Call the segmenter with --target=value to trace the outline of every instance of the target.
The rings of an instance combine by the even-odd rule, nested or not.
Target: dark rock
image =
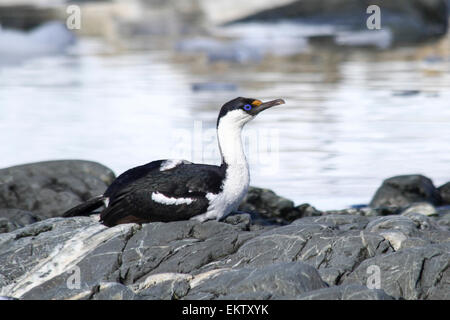
[[[291,297],[313,290],[326,287],[319,274],[316,269],[307,264],[299,262],[291,262],[289,263],[278,263],[258,268],[247,268],[218,270],[211,276],[204,280],[198,280],[194,279],[191,283],[191,289],[185,299],[198,298],[204,296],[213,296],[214,298],[255,299],[261,299]]]
[[[442,204],[446,205],[450,205],[450,182],[447,183],[439,187],[438,189],[442,199]]]
[[[252,221],[251,216],[252,215],[245,213],[241,214],[233,214],[226,217],[224,221],[226,223],[240,227],[241,230],[250,230],[251,225]]]
[[[428,240],[421,238],[415,237],[411,237],[405,239],[400,242],[400,247],[394,249],[397,251],[400,249],[414,248],[417,247],[424,247],[432,244],[432,242]],[[389,240],[393,245],[394,246],[395,244],[390,237]]]
[[[447,32],[448,24],[448,12],[445,0],[404,0],[390,1],[376,0],[372,1],[348,0],[300,0],[289,4],[277,7],[260,12],[239,20],[239,22],[276,20],[296,19],[309,22],[320,23],[334,24],[360,30],[366,29],[366,21],[369,16],[365,10],[371,5],[378,5],[381,10],[381,24],[382,28],[392,30],[395,43],[405,43],[423,41],[428,41],[430,38],[442,36]]]
[[[332,228],[337,229],[342,231],[355,230],[363,230],[369,222],[369,218],[368,218],[363,215],[359,216],[360,215],[354,215],[332,214],[328,214],[318,217],[308,217],[302,218],[296,223],[316,223],[329,225]]]
[[[381,289],[385,291],[387,294],[396,298],[415,299],[450,300],[450,270],[448,266],[450,259],[450,242],[440,244],[436,244],[423,247],[405,249],[397,252],[373,257],[364,261],[347,277],[343,280],[343,284],[366,284],[370,275],[367,272],[369,266],[376,266],[380,268]]]
[[[258,267],[274,263],[301,261],[308,263],[318,269],[323,279],[330,284],[336,283],[342,275],[349,272],[365,259],[375,255],[393,251],[389,242],[380,235],[363,231],[362,230],[367,222],[367,218],[356,216],[330,216],[326,217],[310,217],[299,219],[289,225],[270,229],[248,240],[232,254],[212,265],[207,265],[200,269],[204,272],[215,268]],[[354,227],[347,227],[345,222],[350,222]]]
[[[398,176],[386,179],[376,192],[370,203],[370,206],[375,208],[380,207],[387,207],[391,206],[398,207],[404,207],[416,202],[427,202],[438,206],[441,202],[441,197],[438,190],[436,189],[431,180],[421,175],[405,175],[403,176]]]
[[[302,217],[306,217],[321,216],[323,213],[314,207],[309,204],[308,205],[307,203],[296,206],[294,210],[291,211],[286,214],[285,219],[288,221],[293,221],[298,218]]]
[[[377,289],[370,289],[365,286],[359,285],[343,285],[339,286],[334,286],[327,288],[311,291],[300,295],[296,297],[296,299],[303,300],[393,300],[393,297],[386,294],[383,290]]]
[[[53,7],[26,5],[14,5],[0,6],[0,21],[2,21],[2,26],[8,28],[21,29],[28,30],[33,28],[45,22],[51,21],[56,19],[59,17],[57,9]]]
[[[102,194],[115,177],[113,172],[109,169],[95,162],[76,160],[66,160],[62,161],[54,161],[42,162],[16,166],[0,170],[0,208],[14,208],[33,212],[43,219],[58,216],[70,208],[94,196]]]
[[[256,213],[266,219],[272,220],[276,223],[292,221],[303,216],[309,216],[320,215],[320,212],[308,204],[304,204],[294,208],[294,202],[283,197],[279,196],[269,189],[265,189],[253,187],[250,187],[246,196],[240,205],[238,210],[246,212]]]
[[[31,224],[40,220],[38,216],[30,212],[18,209],[0,209],[0,233],[10,232],[16,229],[21,228],[27,225]]]
[[[393,249],[397,251],[404,248],[425,246],[432,243],[440,243],[450,241],[450,235],[449,231],[439,225],[436,220],[424,215],[416,213],[408,213],[407,215],[401,216],[393,216],[379,217],[371,220],[369,224],[368,223],[365,230],[376,233],[382,236],[391,243]]]
[[[124,224],[108,228],[98,222],[98,216],[66,218],[53,218],[39,221],[8,233],[0,233],[0,296],[24,299],[298,299],[386,299],[390,297],[413,299],[439,299],[448,296],[448,272],[450,230],[439,223],[440,216],[428,216],[413,212],[401,215],[379,217],[339,214],[303,217],[287,225],[258,226],[255,230],[249,214],[232,214],[222,222],[179,221],[166,223]],[[360,288],[367,284],[367,267],[374,264],[380,267],[383,291]]]
[[[402,215],[407,217],[412,220],[415,224],[417,228],[417,229],[425,231],[431,230],[437,228],[437,225],[435,221],[428,216],[419,213],[413,212],[406,212],[402,214]]]
[[[124,285],[119,283],[113,282],[108,282],[104,283],[100,283],[98,287],[96,288],[94,293],[91,298],[93,300],[131,300],[135,299],[135,293],[131,289]]]
[[[394,230],[402,232],[406,236],[418,236],[418,228],[416,224],[410,218],[402,216],[386,216],[384,217],[378,217],[374,219],[368,223],[365,229],[370,232],[379,232],[387,230]]]
[[[445,228],[450,231],[450,212],[441,216],[437,219],[437,223],[441,226]]]
[[[167,273],[163,273],[161,274],[151,275],[145,279],[142,283],[137,284],[135,287],[135,291],[139,292],[139,299],[150,300],[171,300],[186,296],[186,295],[190,289],[190,281],[193,277],[187,274]]]
[[[364,207],[360,207],[337,210],[332,210],[326,211],[322,214],[327,215],[348,215],[371,216],[377,216],[386,214],[385,210],[377,208],[372,208],[365,206]],[[390,210],[389,213],[391,213]]]
[[[16,296],[25,299],[66,299],[70,298],[87,299],[95,293],[96,289],[101,282],[118,282],[118,262],[127,240],[136,229],[137,225],[131,224],[108,228],[89,217],[78,217],[69,219],[59,218],[48,219],[30,225],[12,232],[0,235],[0,274],[5,275],[0,281],[1,292],[6,291],[12,296]],[[78,271],[79,283],[75,288],[68,283],[75,271]]]
[[[249,231],[240,235],[239,228],[228,224],[211,221],[200,224],[193,221],[182,221],[178,222],[146,224],[138,233],[129,240],[123,252],[122,259],[122,264],[120,268],[121,277],[126,284],[135,283],[145,275],[170,272],[175,273],[196,273],[199,268],[236,251],[239,246],[250,237],[255,235]]]

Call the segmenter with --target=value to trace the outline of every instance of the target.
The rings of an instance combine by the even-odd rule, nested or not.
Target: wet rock
[[[445,205],[450,205],[450,182],[447,183],[439,187],[438,189],[442,199],[442,204]]]
[[[334,286],[327,288],[311,291],[300,295],[296,297],[296,299],[303,300],[393,300],[393,297],[386,294],[383,290],[377,289],[370,289],[365,286],[357,285],[343,285],[339,286]]]
[[[10,232],[14,230],[36,222],[40,220],[38,216],[30,212],[18,209],[0,209],[0,233]]]
[[[369,266],[377,266],[380,270],[381,289],[385,291],[387,294],[396,298],[415,299],[439,299],[446,300],[450,299],[450,269],[447,267],[450,260],[450,242],[445,243],[429,245],[425,247],[421,247],[405,249],[397,252],[373,257],[364,261],[349,275],[343,280],[343,284],[356,284],[367,283],[368,277],[371,276],[367,272]]]
[[[225,269],[217,270],[210,276],[205,279],[199,277],[191,282],[191,289],[185,299],[199,298],[203,296],[210,296],[227,299],[231,297],[241,299],[261,299],[291,297],[306,292],[317,289],[326,287],[319,274],[316,269],[307,264],[299,262],[292,262],[288,263],[278,263],[258,268]]]
[[[11,208],[24,210],[32,212],[42,219],[59,216],[65,211],[74,206],[94,196],[102,194],[115,177],[113,172],[109,169],[102,165],[94,162],[77,160],[65,160],[61,161],[55,161],[41,162],[17,166],[12,167],[0,170],[0,208]]]
[[[416,202],[427,202],[438,206],[441,202],[441,197],[438,190],[436,189],[431,180],[421,175],[406,175],[402,176],[396,176],[385,180],[376,192],[369,205],[374,208],[394,206],[395,207],[404,207]]]

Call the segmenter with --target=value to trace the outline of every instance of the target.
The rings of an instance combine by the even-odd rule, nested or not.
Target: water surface
[[[189,160],[212,163],[219,162],[214,132],[218,109],[226,101],[240,95],[262,99],[284,98],[287,104],[265,112],[247,126],[245,133],[246,149],[251,165],[252,185],[268,188],[299,203],[308,202],[320,209],[336,209],[359,203],[367,203],[383,179],[394,175],[420,173],[430,177],[437,186],[450,180],[450,73],[448,51],[442,55],[443,44],[416,49],[400,49],[387,52],[372,50],[312,48],[292,56],[272,56],[256,62],[209,62],[206,57],[191,57],[169,49],[124,51],[106,50],[99,40],[82,39],[70,54],[30,59],[17,64],[0,65],[0,167],[44,160],[73,158],[97,161],[110,167],[118,174],[131,167],[154,160],[181,156]]]

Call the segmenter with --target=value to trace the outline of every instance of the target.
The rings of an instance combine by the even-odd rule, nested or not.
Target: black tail
[[[102,201],[106,198],[102,195],[103,196],[98,196],[90,199],[83,203],[65,212],[62,216],[63,217],[85,216],[88,216],[92,211],[97,209],[104,205],[104,201]]]

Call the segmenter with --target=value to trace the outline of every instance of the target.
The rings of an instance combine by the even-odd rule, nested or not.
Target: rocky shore
[[[228,216],[223,222],[209,221],[203,223],[184,221],[166,223],[126,224],[108,228],[98,223],[98,215],[65,219],[58,216],[66,209],[104,190],[114,178],[114,173],[103,165],[87,161],[67,160],[28,164],[0,170],[0,296],[22,299],[343,299],[450,299],[450,215],[449,182],[437,189],[430,179],[419,175],[399,176],[385,180],[375,194],[369,206],[322,212],[307,204],[297,205],[269,190],[252,187],[237,213]]]

